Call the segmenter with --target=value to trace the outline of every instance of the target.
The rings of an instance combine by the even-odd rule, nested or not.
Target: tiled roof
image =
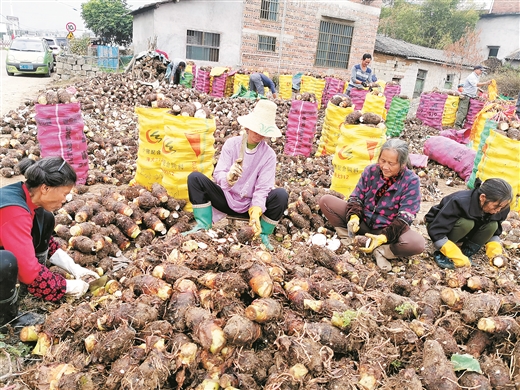
[[[517,49],[505,57],[506,60],[513,61],[513,60],[520,61],[520,49]]]
[[[453,62],[447,58],[444,50],[429,48],[406,42],[405,41],[381,35],[377,35],[375,45],[374,51],[381,53],[403,57],[410,58],[421,59],[434,62],[439,62],[444,64]],[[472,64],[463,64],[467,66]]]

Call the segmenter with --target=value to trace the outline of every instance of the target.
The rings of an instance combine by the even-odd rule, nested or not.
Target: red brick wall
[[[520,1],[518,0],[494,0],[491,13],[497,14],[508,13],[520,13]]]
[[[248,69],[267,71],[271,74],[284,73],[309,72],[336,75],[340,77],[348,77],[353,66],[361,61],[363,53],[373,53],[374,44],[379,20],[379,13],[382,1],[376,0],[370,2],[350,1],[323,3],[293,0],[280,0],[279,12],[277,21],[269,21],[260,19],[260,10],[261,0],[246,0],[244,9],[241,54],[242,66]],[[323,19],[341,22],[346,19],[354,28],[349,61],[346,69],[314,67],[320,23]],[[269,53],[257,50],[258,40],[258,35],[276,36],[276,53]],[[284,9],[286,3],[285,21],[283,21]],[[330,19],[325,17],[332,17],[336,19]]]

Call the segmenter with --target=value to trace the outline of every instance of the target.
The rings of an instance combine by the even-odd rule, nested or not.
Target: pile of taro
[[[1,376],[6,385],[22,380],[30,389],[377,389],[508,389],[520,386],[519,325],[515,318],[520,308],[519,261],[520,217],[513,211],[503,226],[508,266],[500,269],[490,266],[482,250],[474,257],[471,269],[441,270],[432,262],[430,242],[424,254],[394,261],[392,272],[382,274],[370,257],[359,252],[355,246],[340,243],[317,206],[320,196],[330,192],[331,157],[292,157],[283,155],[283,138],[271,143],[278,155],[277,184],[288,189],[290,205],[271,239],[275,250],[267,253],[259,242],[244,234],[246,222],[221,221],[210,231],[181,236],[194,223],[191,213],[183,211],[184,201],[168,196],[159,184],[150,189],[127,185],[135,172],[137,137],[135,106],[149,104],[141,99],[153,89],[122,75],[111,75],[76,84],[78,102],[82,102],[91,167],[89,184],[77,188],[70,201],[57,213],[56,238],[77,262],[104,275],[83,298],[60,304],[44,303],[26,295],[21,307],[46,314],[45,323],[29,332],[7,334],[7,342],[17,343],[19,337],[38,340],[19,373]],[[183,102],[196,100],[209,107],[217,122],[217,150],[229,136],[238,134],[237,116],[248,113],[252,104],[249,100],[210,97],[183,88],[161,85],[162,93]],[[1,156],[12,163],[29,154],[38,155],[33,103],[29,103],[3,117]],[[443,196],[438,183],[451,182],[460,190],[464,184],[451,170],[431,162],[420,171],[423,201],[436,202]],[[409,142],[414,153],[421,153],[423,140],[439,131],[409,121],[401,137]],[[280,127],[284,132],[290,101],[279,100]],[[316,134],[319,138],[324,112],[322,108]],[[424,226],[419,219],[412,227],[424,233]]]

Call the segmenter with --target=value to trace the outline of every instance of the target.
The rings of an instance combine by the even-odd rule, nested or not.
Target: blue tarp
[[[98,63],[98,67],[107,69],[111,69],[118,70],[118,47],[104,46],[98,45],[97,48]]]

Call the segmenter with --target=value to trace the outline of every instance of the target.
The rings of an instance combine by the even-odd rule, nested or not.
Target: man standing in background
[[[482,86],[486,86],[490,84],[491,80],[484,82],[479,82],[483,69],[484,68],[480,65],[475,66],[473,71],[466,79],[463,86],[463,91],[460,97],[459,103],[456,115],[455,128],[461,129],[465,120],[469,109],[470,99],[477,97],[478,91],[478,87]]]
[[[268,77],[262,73],[254,73],[250,75],[249,84],[249,90],[256,92],[260,96],[264,96],[264,87],[268,87],[270,90],[274,98],[278,97],[277,96],[274,82]]]

